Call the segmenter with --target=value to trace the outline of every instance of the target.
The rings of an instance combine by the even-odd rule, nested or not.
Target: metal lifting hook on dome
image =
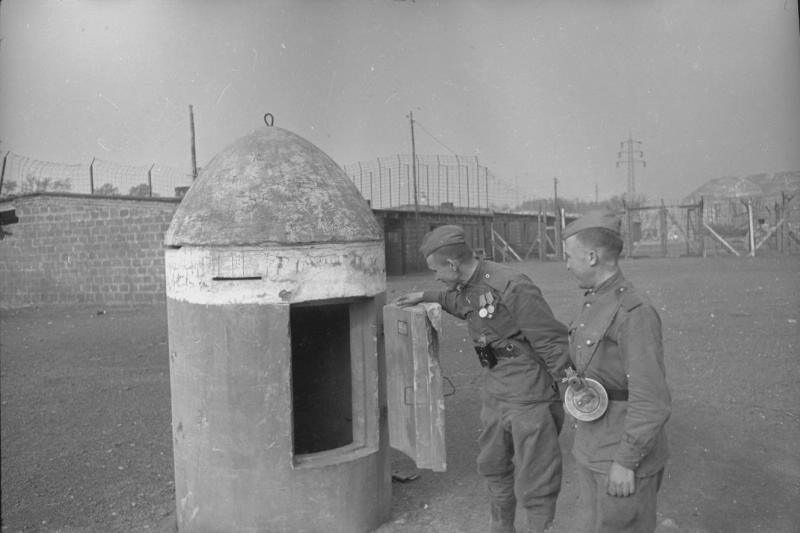
[[[274,123],[274,116],[270,113],[266,113],[264,116],[264,120],[265,124],[269,127],[272,127]]]

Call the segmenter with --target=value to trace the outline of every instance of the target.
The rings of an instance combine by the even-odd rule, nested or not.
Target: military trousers
[[[578,463],[577,470],[580,493],[581,517],[580,533],[652,533],[656,527],[656,495],[661,483],[664,469],[649,477],[636,477],[635,493],[626,497],[611,496],[607,492],[608,475],[590,470]]]
[[[484,398],[481,412],[482,432],[479,439],[480,450],[477,461],[479,473],[486,477],[489,496],[493,506],[510,507],[512,515],[517,501],[526,508],[528,526],[534,530],[542,530],[551,523],[555,515],[556,501],[561,487],[562,467],[561,451],[558,439],[564,420],[563,405],[558,401],[521,406]]]

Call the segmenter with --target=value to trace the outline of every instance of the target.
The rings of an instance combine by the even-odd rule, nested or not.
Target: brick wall
[[[13,308],[37,305],[68,304],[124,305],[161,303],[165,301],[163,237],[180,200],[172,198],[103,197],[62,193],[38,193],[0,202],[0,209],[15,208],[19,223],[4,228],[14,234],[0,240],[0,308]],[[503,216],[473,213],[424,212],[419,214],[405,210],[390,211],[374,210],[384,229],[393,228],[403,233],[393,241],[387,236],[387,269],[391,275],[428,270],[417,250],[424,234],[432,228],[444,224],[462,224],[470,245],[491,255],[491,228],[493,223],[504,238],[509,239],[504,223],[511,219],[535,224],[536,215]],[[519,244],[521,254],[528,248]]]
[[[0,308],[14,308],[35,305],[86,303],[101,305],[159,304],[165,300],[164,285],[163,237],[179,201],[175,199],[143,199],[87,196],[68,194],[42,193],[18,197],[10,201],[0,202],[0,209],[13,207],[19,219],[18,223],[4,228],[14,234],[0,240]]]

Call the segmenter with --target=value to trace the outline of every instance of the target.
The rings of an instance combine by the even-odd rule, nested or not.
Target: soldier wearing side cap
[[[656,495],[661,483],[668,455],[665,425],[671,412],[671,397],[666,383],[660,318],[654,306],[624,278],[617,262],[623,247],[619,218],[612,212],[590,212],[568,225],[564,233],[567,267],[585,291],[581,307],[569,329],[571,357],[578,375],[596,380],[607,390],[608,408],[596,421],[577,421],[573,452],[577,463],[583,521],[581,532],[602,533],[651,533],[656,528]]]
[[[538,533],[547,530],[552,524],[561,483],[562,461],[558,438],[563,422],[563,410],[556,382],[565,376],[569,358],[566,326],[556,319],[538,287],[526,276],[500,264],[476,258],[465,240],[462,228],[450,225],[439,227],[427,234],[420,249],[436,279],[447,285],[445,290],[408,293],[394,301],[399,305],[412,305],[423,301],[439,303],[445,311],[465,321],[480,362],[485,369],[483,376],[481,420],[483,429],[479,441],[478,471],[485,477],[490,501],[490,532],[495,533],[513,533],[517,501],[526,509],[528,531]]]

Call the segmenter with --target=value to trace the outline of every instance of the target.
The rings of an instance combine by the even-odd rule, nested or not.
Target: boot
[[[526,508],[526,527],[524,530],[525,533],[548,533],[553,531],[553,525],[554,513],[550,509],[534,508]]]
[[[517,501],[515,497],[513,485],[514,484],[513,471],[500,474],[486,476],[487,487],[490,505],[490,533],[515,533],[514,524],[516,507]]]
[[[514,523],[515,518],[516,502],[511,502],[510,504],[505,502],[501,503],[492,502],[490,505],[490,533],[515,533]]]

